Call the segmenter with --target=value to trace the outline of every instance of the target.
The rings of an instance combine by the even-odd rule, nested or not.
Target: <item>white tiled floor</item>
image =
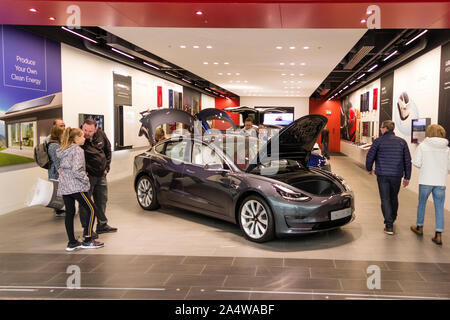
[[[430,240],[434,233],[434,207],[429,202],[425,224],[425,234],[423,238],[419,238],[409,230],[409,226],[415,222],[417,199],[416,194],[403,188],[400,193],[400,207],[395,236],[389,236],[383,233],[383,221],[375,176],[370,176],[348,157],[336,156],[331,159],[333,171],[344,177],[354,189],[356,201],[356,220],[342,229],[324,233],[294,238],[276,240],[266,244],[255,244],[244,239],[238,227],[232,224],[175,208],[165,208],[152,212],[142,210],[137,203],[132,185],[132,177],[110,184],[109,199],[107,214],[111,225],[119,228],[118,233],[101,235],[100,240],[105,242],[105,248],[82,253],[99,254],[147,254],[206,256],[268,257],[275,257],[319,259],[366,260],[423,262],[450,262],[450,237],[444,232],[443,237],[444,246],[438,247]],[[67,241],[64,225],[64,218],[56,218],[50,208],[34,207],[20,210],[0,217],[0,252],[63,253]],[[81,235],[81,227],[76,220],[76,231]],[[449,225],[448,218],[446,222],[447,230]]]

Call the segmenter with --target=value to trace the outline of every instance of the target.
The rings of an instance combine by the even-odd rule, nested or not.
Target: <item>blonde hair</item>
[[[445,138],[446,136],[446,132],[444,128],[440,125],[436,124],[430,124],[426,129],[426,137],[434,137]]]
[[[71,128],[69,127],[65,129],[62,139],[61,144],[61,150],[63,150],[67,148],[72,144],[75,142],[75,138],[77,137],[81,137],[83,135],[83,131],[81,129],[77,128]]]
[[[55,142],[61,143],[62,138],[61,137],[64,132],[64,129],[60,127],[54,126],[56,127],[52,127],[50,135],[50,141]]]

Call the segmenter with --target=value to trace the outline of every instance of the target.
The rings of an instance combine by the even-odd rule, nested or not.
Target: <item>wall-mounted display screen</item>
[[[412,119],[412,123],[411,128],[412,132],[411,133],[411,142],[414,143],[420,143],[425,139],[426,131],[426,127],[431,123],[431,119],[429,118],[420,118],[418,119]]]
[[[362,122],[362,136],[369,137],[370,135],[370,127],[369,122],[365,121],[366,122]]]
[[[264,116],[264,120],[263,124],[266,125],[282,125],[280,126],[288,125],[292,123],[294,119],[294,114],[292,113],[265,113]]]

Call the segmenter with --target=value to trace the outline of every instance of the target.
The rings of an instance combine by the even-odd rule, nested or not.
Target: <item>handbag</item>
[[[38,178],[36,183],[32,188],[26,201],[26,206],[43,206],[60,210],[64,209],[65,205],[62,197],[57,195],[58,185],[58,180],[46,180]]]

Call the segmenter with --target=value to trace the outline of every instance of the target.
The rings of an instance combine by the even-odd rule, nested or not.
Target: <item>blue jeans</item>
[[[425,212],[427,200],[431,192],[433,196],[435,210],[436,228],[436,232],[444,232],[444,210],[445,194],[446,186],[435,186],[425,185],[419,184],[419,200],[417,212],[417,226],[423,226],[424,222]]]
[[[387,228],[392,228],[395,221],[397,217],[398,207],[399,206],[398,199],[398,194],[400,189],[402,177],[377,176],[377,180],[378,184],[380,197],[381,201],[381,207],[384,218],[384,223]]]

